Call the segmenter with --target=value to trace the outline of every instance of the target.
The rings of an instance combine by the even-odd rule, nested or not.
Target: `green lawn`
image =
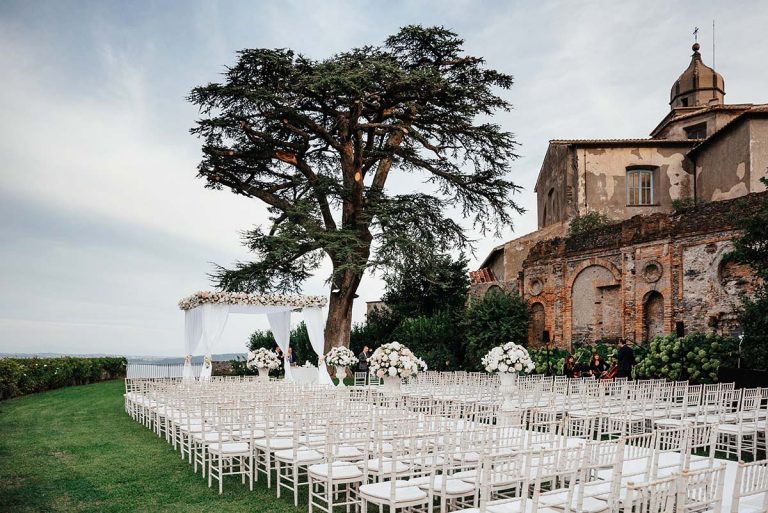
[[[234,476],[225,481],[224,494],[219,496],[169,445],[125,414],[123,408],[123,381],[103,383],[62,389],[0,402],[0,512],[175,512],[262,512],[289,513],[306,512],[306,502],[300,502],[299,508],[293,507],[291,498],[276,499],[274,490],[270,490],[260,481],[252,493]]]

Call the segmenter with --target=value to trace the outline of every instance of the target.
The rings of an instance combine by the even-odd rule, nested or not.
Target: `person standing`
[[[289,345],[287,354],[287,358],[289,365],[293,367],[297,365],[297,357],[293,350],[294,349],[290,346]]]
[[[635,357],[634,352],[631,347],[628,346],[626,340],[622,338],[620,340],[617,355],[618,365],[616,378],[632,378],[632,370],[635,363]]]
[[[358,367],[359,371],[363,372],[367,372],[369,367],[368,363],[369,353],[370,350],[368,346],[364,346],[363,350],[361,352],[358,356]]]

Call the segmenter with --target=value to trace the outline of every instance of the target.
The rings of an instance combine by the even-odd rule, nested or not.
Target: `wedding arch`
[[[292,379],[290,366],[287,361],[288,348],[290,337],[291,312],[301,311],[304,319],[312,348],[319,355],[323,355],[324,345],[324,319],[323,308],[328,300],[324,297],[317,296],[283,295],[274,294],[266,295],[258,295],[235,292],[199,291],[181,300],[178,307],[185,312],[185,360],[183,372],[183,379],[194,378],[191,360],[193,355],[200,346],[205,355],[204,365],[200,375],[200,379],[209,379],[212,370],[211,359],[214,349],[218,345],[230,314],[265,314],[276,342],[283,352],[286,379]],[[325,365],[321,363],[318,370],[318,383],[323,384],[331,384],[332,382]]]

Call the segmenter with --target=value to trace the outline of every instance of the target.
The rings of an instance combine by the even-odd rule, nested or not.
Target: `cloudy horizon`
[[[245,48],[288,48],[318,59],[361,45],[378,44],[404,24],[445,25],[466,40],[465,52],[484,57],[488,66],[516,76],[514,87],[504,94],[516,107],[495,120],[517,136],[521,158],[513,163],[510,178],[524,190],[514,197],[527,210],[498,238],[479,238],[469,266],[474,270],[493,246],[536,229],[534,185],[549,139],[646,137],[668,111],[669,89],[690,61],[693,28],[698,25],[704,63],[712,64],[712,19],[717,21],[717,71],[725,77],[726,103],[768,103],[768,66],[760,65],[768,54],[768,3],[740,1],[738,9],[726,2],[388,2],[385,7],[357,2],[187,2],[7,1],[0,4],[0,65],[5,77],[0,86],[2,169],[0,173],[0,291],[0,352],[104,353],[138,355],[179,355],[183,348],[183,316],[176,304],[181,297],[212,286],[207,277],[213,262],[224,265],[250,257],[240,244],[239,232],[266,221],[266,210],[258,201],[204,188],[195,170],[200,158],[200,141],[188,133],[198,114],[185,97],[194,86],[218,79],[225,66],[233,64],[237,50]],[[217,353],[242,352],[249,332],[268,324],[256,316],[232,316]],[[378,300],[384,286],[376,276],[365,276],[353,319],[363,321],[366,301]],[[326,276],[321,272],[304,287],[304,293],[327,295]],[[395,175],[397,189],[419,186],[417,177]]]

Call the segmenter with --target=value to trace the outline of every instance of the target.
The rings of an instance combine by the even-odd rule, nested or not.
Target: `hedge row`
[[[125,377],[127,360],[123,357],[80,358],[67,357],[60,358],[32,358],[28,359],[4,358],[0,359],[0,400],[27,394],[74,385],[80,385],[100,381]]]

